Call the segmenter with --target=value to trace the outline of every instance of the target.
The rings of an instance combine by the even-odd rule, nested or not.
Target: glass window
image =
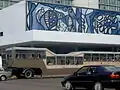
[[[115,7],[116,3],[116,0],[109,0],[109,5],[114,5]]]
[[[91,61],[91,54],[84,54],[84,61]]]
[[[3,1],[0,1],[0,6],[2,9],[3,5]]]
[[[57,56],[57,65],[65,65],[65,56]]]
[[[75,65],[79,65],[83,64],[83,57],[75,57],[75,63],[74,61]]]
[[[66,64],[69,65],[74,65],[74,57],[72,56],[67,56],[66,59]]]
[[[30,50],[16,50],[16,59],[25,59],[34,60],[45,59],[46,57],[45,51],[36,51],[32,50],[34,51]]]
[[[3,7],[7,7],[9,2],[8,1],[4,1],[3,3]]]
[[[103,5],[102,6],[101,4],[99,8],[103,10],[106,10],[107,6]]]
[[[115,67],[120,71],[120,66]]]
[[[106,61],[106,54],[100,54],[100,61]]]
[[[7,60],[12,60],[12,55],[11,54],[7,54]]]
[[[105,10],[106,10],[119,11],[120,11],[120,10],[117,9],[120,7],[120,1],[118,0],[99,0],[99,8]]]
[[[1,1],[0,2],[0,9],[1,9],[10,5],[12,5],[20,1],[14,1],[4,0],[6,1],[3,0]]]
[[[118,61],[120,61],[120,55],[118,54],[115,55],[115,60]]]
[[[90,67],[84,67],[80,68],[77,72],[79,74],[84,74],[88,72],[89,68]]]
[[[92,54],[92,61],[99,61],[99,54]]]
[[[0,36],[3,36],[3,32],[0,32]]]
[[[117,0],[117,6],[120,7],[120,0]]]
[[[118,71],[118,68],[115,66],[104,66],[105,70],[110,71]]]
[[[107,5],[108,5],[109,1],[108,3],[108,0],[104,0],[103,3]]]
[[[113,61],[114,59],[114,54],[108,54],[107,57],[107,61]]]
[[[104,0],[99,0],[100,5],[101,4],[104,4]]]
[[[6,54],[2,54],[2,60],[6,60]]]
[[[3,66],[6,66],[7,65],[7,61],[5,60],[3,60],[2,63]]]
[[[53,56],[49,57],[47,57],[47,65],[55,65],[56,63],[55,57]]]
[[[96,67],[90,67],[89,71],[88,69],[88,74],[92,74],[97,73],[97,71]]]

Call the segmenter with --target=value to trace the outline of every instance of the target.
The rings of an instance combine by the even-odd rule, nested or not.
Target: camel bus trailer
[[[13,75],[14,75],[18,78],[31,78],[35,76],[36,75],[67,75],[72,73],[76,70],[82,66],[86,65],[95,64],[93,65],[103,64],[108,65],[108,64],[120,65],[119,61],[120,59],[120,52],[109,52],[91,51],[84,51],[72,52],[65,54],[57,54],[53,52],[46,48],[42,48],[24,47],[12,47],[10,48],[6,48],[3,54],[1,54],[2,61],[2,65],[3,67],[11,70],[12,74]]]

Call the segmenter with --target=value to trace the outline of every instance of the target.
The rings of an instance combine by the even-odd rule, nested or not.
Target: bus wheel
[[[33,72],[31,70],[27,70],[26,72],[25,70],[24,77],[27,79],[34,77],[33,76]]]

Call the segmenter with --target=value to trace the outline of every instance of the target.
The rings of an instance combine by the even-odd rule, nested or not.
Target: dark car
[[[118,66],[117,67],[117,68],[120,72],[120,67]]]
[[[120,90],[120,72],[116,66],[110,65],[87,65],[89,66],[84,66],[79,69],[71,75],[68,76],[64,78],[64,79],[61,83],[63,87],[65,87],[66,90],[73,90],[77,88],[83,88],[89,90],[104,90],[104,88],[115,88],[115,90]]]

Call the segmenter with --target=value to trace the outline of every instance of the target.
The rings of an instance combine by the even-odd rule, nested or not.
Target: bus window
[[[84,60],[87,61],[91,61],[91,54],[84,54]]]
[[[114,54],[108,54],[107,57],[107,61],[112,61],[116,58],[114,58]]]
[[[66,56],[66,64],[69,65],[74,65],[74,57],[72,56]]]
[[[92,61],[99,61],[99,54],[92,54]]]
[[[65,56],[57,56],[57,65],[65,65]]]
[[[75,57],[75,65],[82,65],[83,63],[83,57]]]
[[[55,65],[56,63],[55,57],[54,56],[51,56],[47,57],[47,63],[46,61],[47,65]]]
[[[106,54],[100,54],[100,61],[106,61]]]
[[[115,60],[118,61],[120,61],[120,55],[118,54],[115,55]]]

